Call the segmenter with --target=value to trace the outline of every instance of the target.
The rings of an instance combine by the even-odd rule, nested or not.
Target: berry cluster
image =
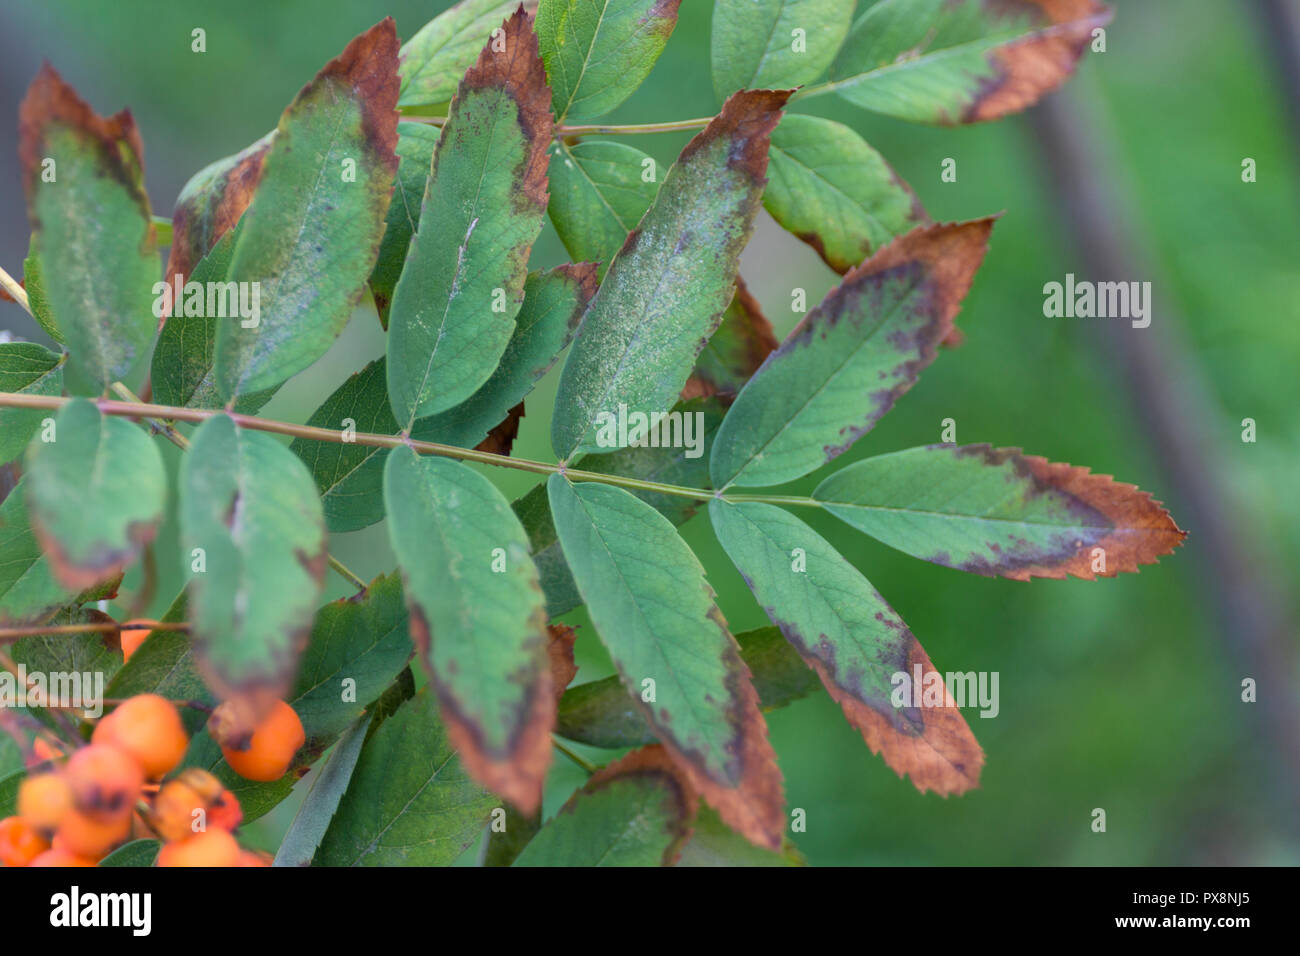
[[[87,745],[78,748],[63,762],[62,754],[45,744],[37,755],[55,763],[54,770],[25,779],[18,794],[17,815],[0,820],[0,864],[7,866],[93,866],[128,838],[158,836],[165,843],[157,858],[157,866],[269,866],[266,856],[240,848],[232,834],[243,818],[238,799],[209,772],[192,767],[165,781],[181,762],[190,743],[174,703],[156,695],[146,694],[129,698],[98,722]],[[231,768],[249,780],[270,781],[283,777],[306,738],[300,720],[290,705],[278,700],[268,713],[255,722],[229,702],[215,709],[208,726]]]

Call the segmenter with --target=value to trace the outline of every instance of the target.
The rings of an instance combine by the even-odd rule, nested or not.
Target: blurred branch
[[[1290,809],[1300,802],[1300,709],[1291,676],[1297,672],[1288,636],[1295,633],[1274,578],[1276,564],[1247,551],[1229,510],[1231,487],[1213,441],[1214,423],[1223,421],[1197,363],[1181,339],[1182,320],[1168,297],[1150,328],[1134,329],[1122,321],[1092,324],[1104,340],[1106,362],[1115,366],[1129,394],[1128,404],[1141,423],[1176,502],[1174,512],[1191,533],[1185,555],[1193,560],[1201,581],[1196,592],[1212,612],[1238,676],[1223,689],[1230,694],[1244,676],[1271,683],[1252,705],[1285,825],[1295,834],[1297,821]],[[1047,99],[1027,115],[1041,155],[1041,170],[1061,208],[1064,230],[1073,238],[1083,268],[1094,281],[1148,278],[1159,288],[1145,238],[1128,213],[1134,206],[1122,166],[1108,153],[1114,140],[1092,114],[1084,98],[1067,91]]]
[[[1258,0],[1248,6],[1254,10],[1259,26],[1263,43],[1272,59],[1276,72],[1284,106],[1288,113],[1289,131],[1293,140],[1293,153],[1300,154],[1300,15],[1297,11],[1295,0]]]

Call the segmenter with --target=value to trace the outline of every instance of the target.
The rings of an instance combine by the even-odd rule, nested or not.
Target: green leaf
[[[501,27],[503,20],[511,15],[519,5],[518,0],[462,0],[426,24],[401,48],[399,72],[401,83],[398,106],[403,108],[436,106],[447,103],[452,97],[462,76],[475,62],[493,32]]]
[[[684,846],[676,865],[682,867],[785,867],[806,865],[791,841],[787,837],[780,853],[754,846],[725,825],[709,807],[701,807],[694,822],[692,837]]]
[[[912,632],[863,576],[826,541],[795,516],[769,503],[731,503],[715,498],[708,508],[717,537],[764,610],[818,676],[874,753],[882,753],[887,764],[902,776],[906,773],[920,790],[933,789],[942,794],[960,793],[977,785],[984,754],[946,689],[934,705],[913,706],[909,695],[895,705],[894,690],[903,681],[911,681],[919,669],[923,682],[938,674]]]
[[[440,130],[432,124],[406,122],[398,124],[398,139],[396,149],[399,161],[394,194],[387,213],[385,230],[369,283],[381,324],[387,330],[389,309],[394,291],[404,265],[411,239],[418,229],[422,203]]]
[[[29,244],[29,251],[23,266],[23,282],[33,317],[43,330],[59,345],[65,345],[64,337],[55,323],[37,248],[37,235],[32,234]]]
[[[40,395],[60,395],[62,391],[62,371],[63,357],[36,344],[21,342],[0,343],[0,391]],[[49,412],[39,409],[2,408],[0,412],[0,463],[7,463],[20,455]]]
[[[396,156],[397,38],[391,17],[356,38],[307,85],[283,113],[266,157],[253,200],[245,215],[229,268],[229,281],[248,284],[250,302],[257,289],[255,315],[221,321],[217,329],[216,378],[220,392],[227,399],[271,388],[312,364],[329,349],[360,300],[382,237],[398,161]]]
[[[210,417],[195,433],[180,468],[179,509],[183,571],[188,581],[192,636],[203,676],[222,699],[240,695],[283,697],[289,690],[300,652],[306,642],[327,566],[323,514],[311,477],[299,459],[268,434],[242,430],[226,414]]]
[[[345,733],[317,775],[284,837],[274,859],[273,866],[309,866],[327,830],[335,812],[350,782],[371,722],[371,715],[366,714],[356,720]]]
[[[714,88],[720,101],[738,89],[786,89],[806,85],[820,76],[834,58],[849,30],[855,4],[839,0],[716,0],[713,10],[711,59]]]
[[[773,134],[768,184],[764,194],[764,206],[781,226],[814,247],[830,267],[843,274],[878,248],[929,219],[911,189],[902,181],[879,153],[849,127],[818,117],[793,114],[786,116]]]
[[[700,395],[717,395],[722,402],[729,405],[748,380],[754,375],[770,353],[778,347],[772,327],[741,278],[737,276],[736,293],[724,314],[720,325],[700,354],[683,394],[684,398]]]
[[[20,481],[0,504],[0,623],[15,624],[35,622],[74,600],[76,592],[60,585],[55,579],[47,557],[31,526],[26,504],[25,481]]]
[[[712,451],[710,470],[715,487],[775,485],[796,479],[838,456],[871,428],[915,382],[920,371],[933,362],[938,345],[953,328],[952,323],[985,252],[993,220],[988,218],[964,223],[921,227],[895,240],[853,270],[799,324],[740,393],[720,429]]]
[[[596,773],[533,838],[513,864],[519,867],[663,866],[674,863],[691,830],[691,823],[698,805],[698,794],[660,747],[650,747],[632,753]]]
[[[162,844],[156,839],[137,839],[123,845],[101,859],[97,865],[101,867],[152,867]]]
[[[1093,31],[1108,24],[1113,11],[1094,0],[881,0],[860,15],[829,71],[835,92],[858,106],[910,121],[950,125],[991,120],[1026,108],[1066,80],[1091,41]]]
[[[384,493],[390,540],[403,571],[413,637],[437,693],[448,735],[472,776],[528,813],[540,804],[541,790],[551,753],[549,733],[554,721],[555,701],[546,654],[546,619],[536,570],[528,554],[528,541],[506,500],[487,478],[451,458],[419,457],[408,448],[392,452],[385,469]]]
[[[71,589],[86,589],[124,570],[154,537],[166,504],[166,478],[159,449],[145,431],[124,419],[101,415],[94,402],[78,398],[65,405],[54,420],[54,441],[33,440],[28,452],[26,496],[33,527],[60,583]]]
[[[523,815],[513,807],[506,806],[504,819],[499,830],[495,825],[488,828],[480,853],[479,867],[510,867],[540,829],[542,824],[540,808],[535,814]]]
[[[18,792],[26,773],[26,769],[20,769],[0,778],[0,819],[15,815],[16,809]]]
[[[727,628],[697,558],[678,535],[671,522],[646,503],[618,487],[595,483],[573,484],[556,474],[547,481],[551,510],[565,556],[597,630],[630,694],[634,695],[643,716],[696,787],[726,820],[755,843],[778,847],[784,823],[780,777],[750,675]]]
[[[199,675],[193,658],[193,647],[188,634],[182,631],[153,630],[108,684],[104,691],[108,698],[120,699],[143,694],[155,694],[172,700],[191,700],[215,706],[216,702]],[[186,622],[187,600],[182,590],[160,620],[166,623]],[[192,735],[200,731],[206,719],[202,711],[191,708],[181,708],[180,713],[187,732]]]
[[[474,783],[465,772],[438,717],[438,705],[426,688],[386,719],[366,741],[347,788],[313,861],[316,866],[448,866],[478,837],[491,810],[499,804],[497,798]]]
[[[129,111],[106,119],[97,115],[47,63],[38,74],[20,108],[20,160],[29,216],[40,253],[42,291],[51,320],[63,336],[70,355],[70,366],[95,392],[126,375],[146,354],[157,323],[152,312],[159,261],[148,198],[144,190],[141,140]]]
[[[602,274],[654,200],[658,186],[652,159],[641,151],[625,144],[599,140],[583,140],[573,144],[556,139],[549,168],[550,192],[548,212],[557,233],[572,259],[600,262]],[[643,178],[648,172],[653,176],[648,182]]]
[[[592,746],[615,749],[654,743],[655,735],[642,717],[642,713],[617,676],[571,687],[561,699],[557,715],[556,732],[572,740]],[[811,693],[818,685],[817,679],[775,627],[766,627],[736,635],[742,659],[749,668],[763,711],[779,709]]]
[[[1138,571],[1138,564],[1151,563],[1179,545],[1184,536],[1163,508],[1146,493],[1083,469],[1023,454],[1017,449],[996,449],[980,444],[964,446],[931,445],[859,461],[826,478],[813,494],[828,511],[862,531],[914,557],[973,573],[1027,580],[1034,576],[1063,578],[1068,574],[1087,579]]]
[[[163,281],[174,283],[178,274],[182,283],[189,278],[198,264],[239,221],[252,200],[263,173],[265,159],[276,133],[272,131],[239,153],[211,163],[190,178],[181,191],[172,218],[172,239]]]
[[[483,384],[497,366],[515,327],[515,317],[522,303],[529,251],[541,230],[547,195],[545,155],[551,136],[550,94],[528,18],[520,10],[508,21],[501,39],[507,52],[497,53],[490,43],[463,80],[442,131],[422,205],[421,222],[429,225],[415,235],[391,304],[387,356],[388,388],[396,420],[406,429],[417,419],[442,412],[463,402]]]
[[[160,332],[153,356],[151,375],[154,403],[185,407],[220,408],[225,402],[217,386],[215,375],[215,345],[221,324],[240,321],[229,313],[239,305],[235,295],[225,300],[214,297],[209,308],[206,290],[226,290],[232,256],[243,230],[242,221],[224,233],[215,246],[193,267],[188,280],[203,290],[191,300],[187,293],[177,298],[172,292],[173,307]],[[275,394],[277,386],[238,397],[234,410],[244,414],[254,414]]]
[[[607,455],[582,457],[572,464],[574,468],[598,473],[639,478],[649,481],[689,487],[702,487],[708,484],[707,465],[709,444],[722,420],[723,410],[717,399],[705,398],[677,404],[675,409],[693,424],[697,444],[678,447],[630,446]],[[533,556],[546,597],[548,617],[555,618],[583,604],[567,565],[551,517],[547,489],[544,482],[515,502],[513,507],[528,535]],[[633,493],[656,509],[675,525],[681,525],[695,513],[697,504],[693,499],[637,489]]]
[[[611,264],[567,359],[559,385],[552,425],[552,445],[559,458],[568,460],[578,451],[611,451],[596,433],[604,416],[618,414],[620,405],[643,414],[666,411],[676,400],[704,344],[717,327],[733,293],[739,254],[748,239],[759,203],[767,162],[768,138],[788,94],[782,92],[756,91],[734,95],[710,124],[687,145],[666,177],[655,201]]]
[[[594,267],[586,262],[529,275],[515,330],[497,369],[483,386],[462,404],[442,414],[418,420],[411,431],[414,438],[467,447],[477,447],[552,367],[569,340],[594,291]],[[354,444],[297,439],[289,446],[311,469],[323,501],[328,528],[336,532],[358,530],[383,520],[382,471],[389,450]],[[308,420],[309,426],[343,429],[350,418],[358,432],[394,435],[400,432],[387,400],[385,359],[379,359],[345,381]]]
[[[123,665],[120,646],[114,634],[92,631],[85,632],[38,635],[20,639],[13,644],[12,655],[15,662],[25,667],[28,674],[44,674],[48,682],[46,691],[53,692],[54,674],[66,675],[70,683],[64,687],[70,698],[68,703],[75,706],[84,703],[84,715],[95,718],[101,717],[105,687]],[[107,623],[113,619],[95,609],[70,608],[59,612],[48,622],[54,626]]]
[[[539,44],[553,93],[556,122],[594,119],[608,113],[629,97],[649,74],[675,28],[680,0],[540,0],[535,18]]]

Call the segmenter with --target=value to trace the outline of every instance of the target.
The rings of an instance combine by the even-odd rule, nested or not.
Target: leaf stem
[[[310,440],[335,443],[353,443],[367,447],[388,448],[408,447],[417,453],[434,455],[547,475],[558,473],[575,482],[597,482],[634,490],[704,501],[717,497],[729,501],[751,501],[804,506],[820,506],[818,502],[806,497],[773,495],[729,495],[712,490],[661,483],[632,477],[570,468],[564,463],[548,463],[434,442],[415,440],[405,436],[357,432],[346,439],[343,431],[286,422],[219,410],[157,405],[134,400],[121,401],[101,398],[94,401],[102,414],[157,420],[201,422],[217,415],[227,414],[240,427]],[[73,400],[69,397],[0,392],[0,407],[13,407],[56,410]],[[349,572],[344,575],[355,583],[361,579]],[[118,394],[131,393],[114,385]]]
[[[115,621],[89,622],[82,624],[60,625],[36,625],[0,628],[0,644],[11,642],[32,636],[45,635],[72,635],[84,633],[114,633],[127,630],[172,631],[188,631],[191,624],[184,622],[164,622],[148,619],[137,619],[119,623]]]
[[[17,281],[4,269],[0,267],[0,285],[29,315],[33,315],[27,293],[21,284]]]
[[[569,748],[553,737],[553,744],[556,750],[564,755],[582,769],[589,775],[596,773],[599,768],[586,759]]]
[[[646,124],[608,125],[599,124],[591,125],[565,125],[554,127],[554,137],[565,137],[597,134],[608,135],[634,135],[667,133],[700,129],[707,125],[714,117],[702,117],[692,119]],[[403,121],[419,122],[441,127],[446,123],[446,117],[435,117],[403,114]]]

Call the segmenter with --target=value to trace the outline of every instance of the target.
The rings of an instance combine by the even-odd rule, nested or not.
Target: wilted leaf
[[[402,706],[366,740],[348,786],[313,861],[317,866],[449,865],[480,835],[483,824],[499,800],[472,781],[463,768],[438,717],[438,704],[426,688]]]
[[[1051,463],[1043,458],[981,444],[968,446],[932,445],[862,460],[828,477],[813,494],[829,512],[893,547],[927,561],[980,574],[1026,580],[1035,577],[1063,578],[1068,574],[1087,579],[1137,571],[1139,564],[1152,563],[1178,546],[1185,536],[1162,507],[1149,494],[1082,467]]]
[[[736,93],[703,131],[690,141],[666,176],[655,201],[614,259],[583,321],[560,380],[552,426],[552,445],[558,457],[569,460],[578,451],[613,451],[597,442],[596,429],[601,413],[618,415],[618,405],[646,414],[668,410],[676,400],[706,340],[714,333],[733,294],[738,257],[750,234],[765,180],[769,135],[789,94],[775,90]]]
[[[62,391],[62,356],[34,343],[8,342],[0,344],[0,391],[38,395],[60,395]],[[38,409],[0,408],[0,463],[7,463],[21,455],[26,445],[49,412]]]
[[[818,676],[875,753],[880,753],[895,772],[909,775],[919,790],[933,789],[940,794],[961,793],[977,785],[984,754],[945,687],[941,703],[913,707],[910,694],[899,708],[892,699],[899,674],[912,681],[920,667],[923,688],[935,668],[910,630],[863,576],[826,541],[792,514],[766,503],[729,503],[716,498],[708,508],[717,536],[761,606]],[[802,549],[803,571],[795,566],[795,549]]]
[[[555,121],[559,122],[594,119],[611,111],[630,96],[649,74],[674,29],[681,0],[540,0],[535,20],[541,53],[553,93]]]
[[[411,239],[418,228],[422,204],[440,131],[438,127],[424,123],[398,123],[398,139],[396,149],[399,161],[394,194],[387,213],[385,230],[369,283],[381,324],[386,330],[392,296],[405,262]]]
[[[557,474],[547,481],[551,509],[566,559],[592,619],[629,693],[634,695],[644,717],[699,790],[727,822],[757,844],[778,847],[784,823],[781,779],[749,672],[715,602],[701,566],[669,520],[630,493],[610,485],[586,483],[575,486]]]
[[[85,589],[124,570],[154,537],[166,504],[166,479],[159,450],[145,431],[123,419],[101,415],[95,404],[82,398],[67,403],[54,419],[55,441],[32,440],[27,457],[26,499],[33,527],[57,579],[69,589]]]
[[[642,711],[616,675],[570,688],[561,699],[557,715],[556,733],[586,745],[612,749],[637,746],[654,742],[655,735],[642,716]],[[776,627],[766,627],[736,635],[742,659],[748,667],[763,711],[778,709],[805,696],[820,685],[816,678]]]
[[[521,6],[518,0],[462,0],[427,23],[400,49],[401,63],[399,70],[401,84],[398,106],[403,108],[439,106],[451,99],[464,73],[473,65],[494,31],[500,29],[503,20]],[[536,6],[534,1],[525,6]]]
[[[800,322],[740,393],[719,430],[709,465],[715,487],[776,485],[799,477],[840,455],[872,427],[915,382],[920,371],[933,362],[938,344],[948,333],[985,251],[993,220],[987,218],[964,223],[921,227],[895,240],[847,274],[842,283]]]
[[[530,274],[525,285],[525,299],[517,317],[515,331],[497,369],[472,397],[447,412],[416,421],[412,437],[465,447],[478,447],[553,365],[568,342],[594,291],[594,267],[590,263],[565,264],[547,272]],[[323,500],[328,528],[334,532],[355,530],[383,521],[382,474],[388,450],[355,444],[296,439],[289,447],[307,463],[315,478]],[[400,430],[388,404],[385,361],[380,358],[346,380],[307,421],[310,426],[342,430],[350,418],[358,432],[396,435]]]
[[[259,701],[287,695],[322,592],[327,559],[321,506],[309,473],[298,459],[270,435],[239,429],[228,415],[216,415],[204,422],[193,436],[190,450],[182,459],[179,480],[181,556],[188,591],[192,637],[204,678],[221,699],[240,696]]]
[[[226,399],[273,387],[312,364],[331,347],[361,297],[382,237],[398,161],[396,154],[397,37],[390,17],[356,38],[301,91],[282,116],[263,163],[261,179],[243,220],[229,268],[229,281],[258,284],[258,316],[226,319],[219,324],[216,345],[216,381]]]
[[[143,182],[142,142],[128,110],[106,119],[98,116],[48,64],[42,67],[20,108],[20,161],[29,215],[39,254],[44,303],[69,349],[71,367],[98,390],[125,376],[147,352],[156,325],[151,312],[159,263],[154,226]]]
[[[793,114],[786,116],[771,136],[770,180],[764,194],[764,206],[783,227],[816,249],[823,259],[838,272],[845,273],[879,247],[930,219],[908,185],[901,180],[880,154],[849,127],[818,117]]]
[[[446,411],[470,397],[485,382],[497,366],[515,328],[515,317],[523,301],[528,254],[541,229],[547,201],[546,151],[551,138],[550,94],[529,19],[519,10],[504,26],[504,52],[497,52],[490,42],[463,80],[441,133],[419,220],[426,227],[416,233],[391,302],[387,356],[388,388],[395,418],[403,428],[410,428],[416,419]]]
[[[625,144],[599,140],[583,140],[573,144],[557,139],[552,150],[549,169],[550,193],[548,212],[557,233],[572,258],[600,263],[602,275],[624,242],[653,202],[658,188],[657,174],[648,181],[644,178],[654,170],[653,159],[641,151]]]
[[[384,493],[390,540],[403,571],[412,637],[437,693],[450,739],[472,776],[529,814],[540,805],[542,786],[551,755],[550,735],[556,707],[546,649],[547,639],[543,598],[525,534],[502,495],[489,480],[462,463],[445,458],[419,457],[409,449],[394,450],[385,468]]]
[[[837,93],[858,106],[911,121],[950,125],[991,120],[1026,108],[1067,79],[1092,38],[1093,31],[1108,24],[1113,11],[1094,0],[882,0],[860,15],[829,72]]]
[[[536,835],[515,861],[515,866],[672,866],[690,832],[699,797],[689,777],[682,773],[662,747],[652,746],[634,752],[597,772]]]
[[[720,101],[738,89],[788,88],[807,85],[821,75],[834,58],[848,32],[855,4],[841,0],[716,0],[713,10],[712,35],[712,71],[714,88]]]
[[[723,402],[730,403],[778,344],[770,324],[741,278],[737,276],[735,296],[725,312],[721,323],[700,354],[695,368],[682,393],[683,400],[704,396],[718,395]]]

